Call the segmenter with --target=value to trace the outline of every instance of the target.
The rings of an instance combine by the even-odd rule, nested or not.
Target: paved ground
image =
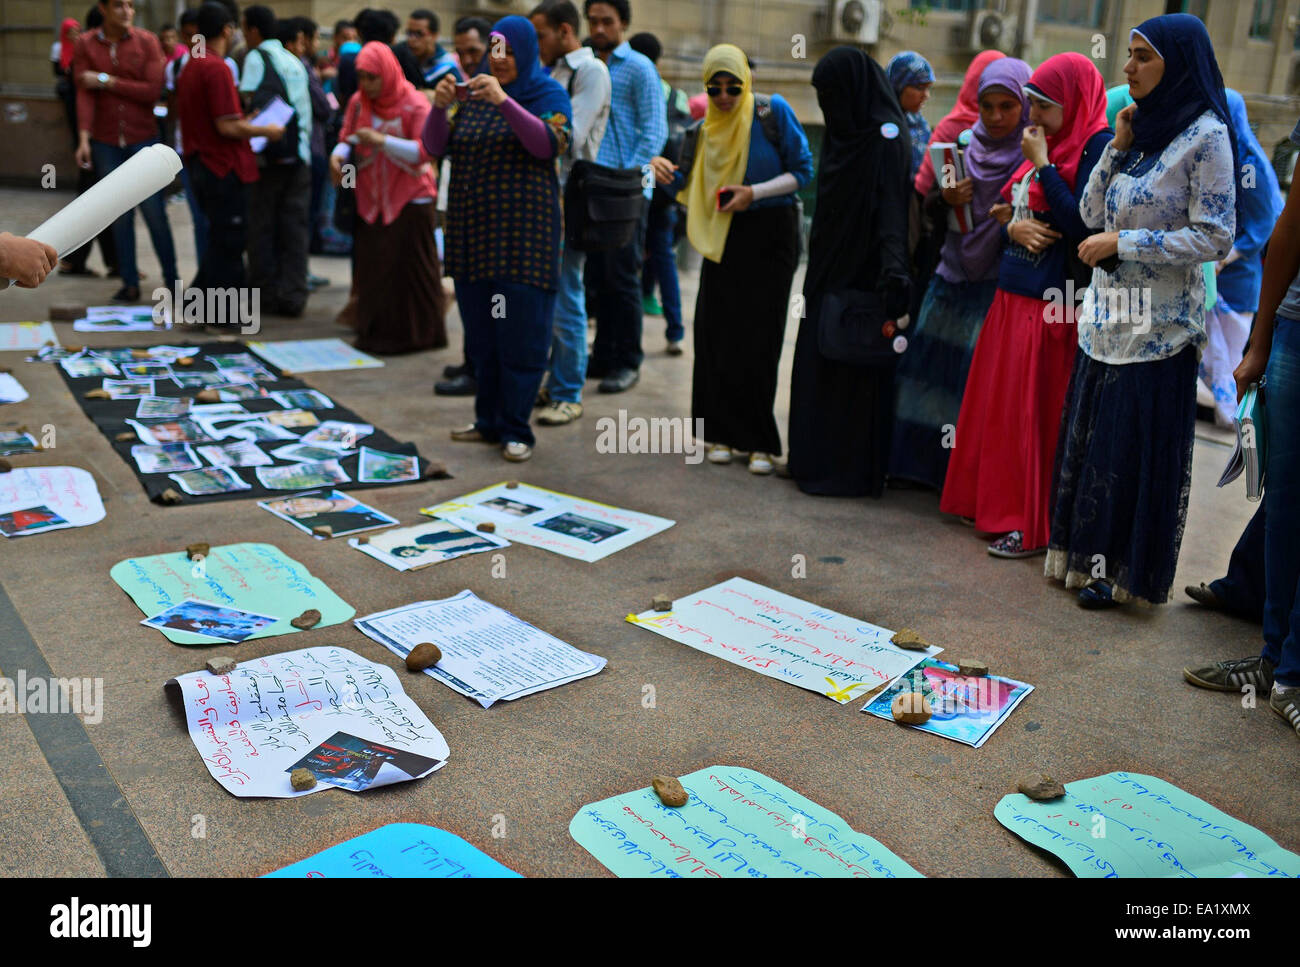
[[[1155,610],[1090,614],[1041,576],[1042,562],[992,560],[970,530],[940,515],[933,494],[893,491],[880,501],[809,498],[784,479],[751,477],[742,467],[686,466],[679,457],[598,454],[595,422],[604,415],[687,416],[692,359],[664,356],[661,319],[648,320],[642,383],[628,395],[589,397],[587,416],[573,427],[540,430],[536,457],[522,469],[504,463],[493,448],[450,444],[447,429],[468,420],[469,402],[432,397],[429,384],[444,364],[458,361],[459,322],[452,316],[452,349],[389,360],[384,370],[308,375],[309,382],[448,466],[456,479],[368,492],[367,500],[410,524],[420,506],[510,478],[676,519],[675,528],[597,564],[578,563],[526,546],[509,549],[507,578],[492,579],[486,554],[400,575],[336,542],[316,542],[243,501],[172,509],[150,504],[132,473],[83,415],[53,368],[4,354],[32,398],[0,409],[0,426],[55,424],[58,448],[13,462],[85,466],[97,479],[109,516],[98,525],[4,543],[0,557],[0,672],[102,677],[106,689],[103,722],[84,726],[66,716],[0,715],[0,873],[12,875],[135,874],[254,876],[391,821],[425,822],[449,829],[526,875],[604,875],[606,871],[569,838],[566,824],[581,804],[647,784],[653,772],[683,774],[715,762],[757,768],[827,806],[931,876],[1069,875],[1055,859],[1028,847],[993,820],[992,808],[1021,772],[1042,768],[1067,781],[1120,769],[1162,776],[1264,831],[1289,849],[1300,849],[1295,822],[1300,765],[1295,737],[1270,710],[1185,686],[1179,671],[1189,659],[1235,657],[1257,650],[1258,630],[1245,622],[1203,612],[1184,599]],[[116,560],[180,549],[195,539],[216,544],[268,539],[302,562],[363,614],[468,588],[569,642],[610,659],[598,676],[486,710],[422,676],[402,681],[451,744],[449,764],[429,778],[362,795],[333,791],[297,800],[246,800],[228,795],[209,777],[162,687],[166,678],[202,666],[206,650],[180,648],[138,624],[140,612],[107,576]],[[982,656],[994,670],[1035,684],[1036,690],[982,750],[902,729],[758,675],[637,629],[621,619],[657,593],[683,594],[740,571],[770,586],[889,627],[915,627],[954,656]],[[1177,585],[1216,578],[1251,511],[1239,488],[1213,488],[1228,450],[1219,442],[1197,439],[1191,504]],[[0,321],[42,319],[50,301],[107,302],[116,282],[55,277],[39,290],[0,293]],[[332,322],[348,288],[346,260],[313,258],[313,270],[334,280],[300,321],[271,320],[265,339],[345,335]],[[338,644],[397,666],[388,652],[345,624],[286,639],[260,639],[234,649],[240,660],[313,644]],[[0,227],[25,232],[64,200],[53,193],[0,190]],[[185,270],[193,270],[193,246],[184,205],[168,206]],[[142,264],[153,285],[161,274],[140,224]],[[167,341],[148,335],[90,338],[96,346]],[[809,561],[806,579],[791,578],[795,553]],[[655,685],[657,708],[642,708],[642,685]],[[792,326],[782,364],[787,386],[795,333]],[[492,816],[506,816],[507,837],[492,838]],[[87,341],[60,323],[64,342]],[[202,815],[207,837],[192,835]]]

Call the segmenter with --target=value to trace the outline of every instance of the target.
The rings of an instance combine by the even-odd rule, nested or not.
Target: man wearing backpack
[[[277,21],[272,9],[257,4],[244,10],[243,30],[249,50],[243,65],[239,88],[251,112],[258,113],[277,96],[288,103],[294,112],[279,141],[268,142],[258,156],[259,178],[252,186],[248,248],[251,285],[261,289],[261,309],[272,314],[296,317],[303,313],[308,293],[308,251],[310,232],[312,106],[307,73],[300,59],[286,50],[277,38]]]
[[[569,0],[546,0],[529,13],[539,40],[539,50],[543,64],[549,67],[552,78],[569,92],[572,106],[572,135],[569,154],[562,158],[559,175],[562,195],[575,160],[595,161],[610,117],[611,87],[608,69],[579,38],[580,21],[576,6]],[[582,392],[587,366],[587,320],[583,274],[585,252],[566,244],[562,255],[559,288],[555,305],[549,369],[546,386],[539,400],[545,407],[537,419],[540,424],[553,426],[569,423],[583,415]]]

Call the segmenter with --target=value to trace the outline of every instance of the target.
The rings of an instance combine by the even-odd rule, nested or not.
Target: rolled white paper
[[[43,223],[26,236],[52,246],[62,258],[94,238],[120,216],[167,186],[181,169],[181,158],[173,148],[160,143],[141,150]]]

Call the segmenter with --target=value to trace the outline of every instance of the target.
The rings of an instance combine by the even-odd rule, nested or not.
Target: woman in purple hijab
[[[966,178],[958,181],[942,172],[924,202],[932,221],[948,225],[937,270],[929,285],[897,371],[897,419],[892,442],[889,476],[940,490],[943,486],[968,372],[979,332],[996,293],[1000,254],[1003,244],[1002,223],[1012,214],[998,194],[1023,159],[1020,136],[1029,119],[1029,108],[1023,88],[1032,74],[1029,65],[1019,59],[1003,58],[991,62],[981,74],[978,90],[980,116],[974,126],[959,137]],[[971,231],[959,232],[956,210],[970,205]]]

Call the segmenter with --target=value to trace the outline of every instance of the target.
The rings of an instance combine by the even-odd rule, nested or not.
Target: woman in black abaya
[[[879,497],[883,491],[893,418],[894,362],[871,367],[838,362],[821,355],[818,343],[819,319],[827,293],[854,290],[876,293],[891,321],[906,313],[911,286],[906,264],[911,151],[906,120],[884,72],[877,63],[857,48],[837,47],[820,60],[811,77],[826,124],[817,183],[818,187],[804,291],[806,312],[797,337],[791,392],[789,471],[802,491],[810,494]]]

